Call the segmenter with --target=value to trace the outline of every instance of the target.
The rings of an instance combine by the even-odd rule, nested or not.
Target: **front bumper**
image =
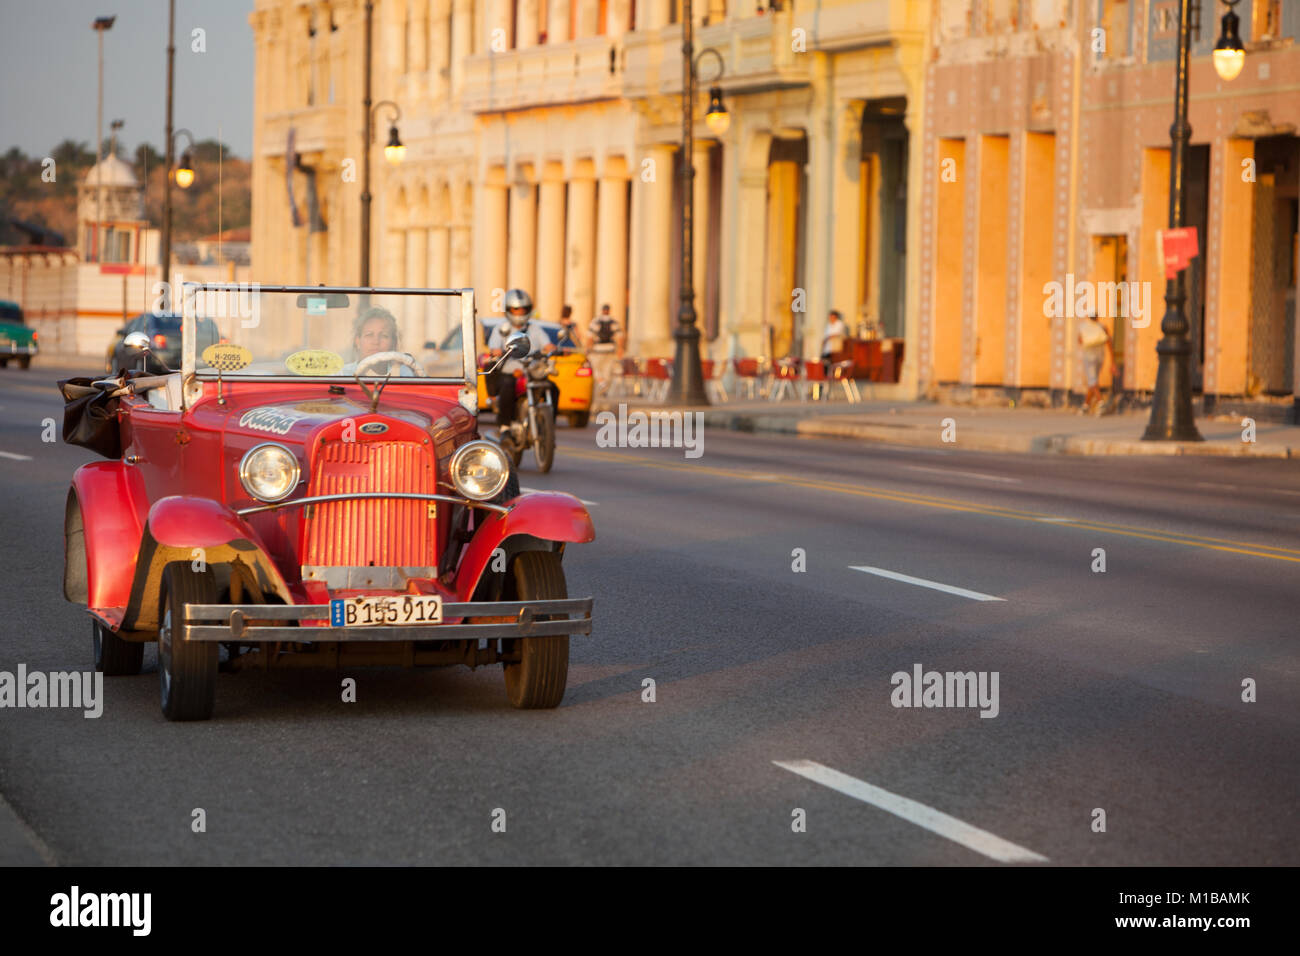
[[[501,639],[590,634],[593,598],[569,598],[552,600],[444,603],[443,618],[498,618],[494,622],[370,627],[297,626],[299,621],[330,620],[330,605],[186,605],[182,640],[248,643],[271,642],[313,643],[336,642],[348,643]],[[548,615],[563,615],[557,620],[536,620]]]
[[[36,343],[20,344],[12,341],[6,344],[0,344],[0,354],[5,357],[14,356],[34,356],[39,353],[39,349]]]

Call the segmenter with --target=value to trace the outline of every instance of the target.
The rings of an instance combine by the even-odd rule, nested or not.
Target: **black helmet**
[[[521,328],[527,324],[528,318],[533,310],[533,302],[528,293],[521,289],[511,289],[506,292],[504,306],[508,320],[517,328]],[[513,314],[514,309],[524,309],[522,316]]]

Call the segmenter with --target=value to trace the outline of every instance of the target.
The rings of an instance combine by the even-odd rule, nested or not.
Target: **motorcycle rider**
[[[503,354],[506,337],[518,331],[528,335],[532,352],[552,353],[554,349],[546,332],[536,323],[530,321],[533,303],[528,293],[520,289],[511,289],[505,295],[506,320],[497,324],[488,342],[488,349],[493,360]],[[496,396],[498,409],[498,425],[504,433],[515,420],[518,397],[515,390],[515,372],[522,372],[523,366],[519,360],[509,359],[486,377],[486,388],[489,394]],[[558,409],[559,390],[555,383],[548,381],[548,389],[553,407]]]

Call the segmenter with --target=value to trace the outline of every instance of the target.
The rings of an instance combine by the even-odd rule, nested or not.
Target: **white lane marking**
[[[1002,862],[1048,862],[1048,858],[916,801],[892,793],[810,760],[771,761],[776,765],[836,791],[877,807],[990,858]]]
[[[527,493],[534,493],[548,490],[521,486],[519,491]],[[585,505],[594,506],[598,504],[597,502],[591,501],[584,499],[578,498],[579,501]]]
[[[887,570],[868,566],[849,566],[851,569],[906,583],[917,585],[980,601],[1004,601],[1007,599],[941,583],[918,578]]]
[[[33,459],[29,456],[19,454],[0,451],[0,457],[18,461],[29,461]]]
[[[1075,519],[1060,517],[1044,517],[1040,518],[1036,518],[1035,520],[1046,523],[1060,523],[1071,522]]]
[[[922,472],[963,476],[1005,483],[1024,483],[1021,479],[976,472],[921,466],[908,465],[903,467],[907,470]]]
[[[1196,482],[1196,487],[1222,489],[1236,491],[1238,490],[1238,486],[1211,482]]]
[[[1016,862],[1049,862],[1047,857],[971,825],[934,808],[879,788],[812,760],[774,760],[775,765],[839,792],[903,818],[907,821],[990,858],[1008,864]]]

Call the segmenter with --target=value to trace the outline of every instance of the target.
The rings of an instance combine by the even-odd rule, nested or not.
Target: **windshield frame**
[[[461,402],[466,402],[466,395],[477,396],[477,358],[474,331],[475,316],[474,291],[470,288],[443,289],[342,286],[272,286],[253,283],[253,293],[314,294],[341,293],[358,296],[373,295],[412,295],[460,297],[463,377],[393,377],[388,385],[461,385]],[[184,282],[182,298],[182,359],[181,370],[185,408],[190,408],[202,395],[202,382],[216,382],[219,377],[217,371],[197,368],[197,322],[196,297],[200,292],[215,291],[230,294],[248,293],[250,284],[199,282]],[[219,376],[226,384],[279,382],[287,383],[339,385],[347,376],[303,376],[286,372],[282,375],[270,374],[242,376]],[[366,379],[380,380],[384,377],[366,375]]]

